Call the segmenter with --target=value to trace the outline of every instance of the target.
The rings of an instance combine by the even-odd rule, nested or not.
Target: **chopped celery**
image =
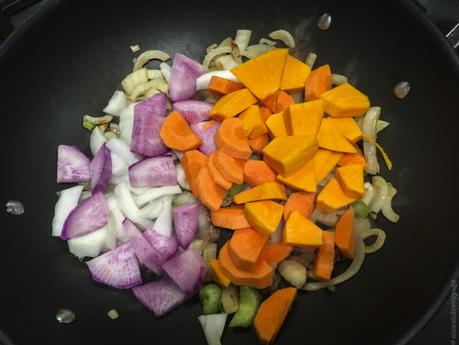
[[[245,286],[241,286],[240,289],[240,299],[239,308],[233,317],[228,327],[248,327],[252,325],[255,316],[259,307],[261,301],[261,297],[259,293],[256,289]]]
[[[233,183],[230,189],[228,190],[227,195],[227,196],[232,198],[233,197],[237,194],[241,192],[246,186],[243,184],[240,185]]]
[[[364,219],[368,217],[369,210],[368,206],[365,202],[360,200],[352,204],[352,206],[354,209],[356,217]]]
[[[222,308],[225,313],[230,314],[234,313],[238,310],[239,306],[239,300],[238,289],[232,284],[227,287],[223,287],[222,290],[222,294],[221,298]]]
[[[305,267],[300,263],[294,260],[288,260],[288,259],[281,262],[278,267],[278,270],[282,277],[293,286],[299,289],[305,284],[307,277],[307,271]]]
[[[217,244],[215,243],[209,243],[204,247],[202,255],[205,262],[209,264],[210,260],[218,258],[217,257]]]
[[[388,126],[389,126],[390,123],[386,121],[382,120],[380,120],[378,119],[376,124],[376,128],[377,132],[378,133],[384,129]]]
[[[219,308],[221,300],[221,289],[218,285],[214,284],[208,284],[200,289],[199,298],[202,304],[203,308],[203,315],[214,314],[219,313]]]
[[[83,116],[82,126],[89,131],[92,131],[96,126],[95,124],[88,120],[84,117]]]

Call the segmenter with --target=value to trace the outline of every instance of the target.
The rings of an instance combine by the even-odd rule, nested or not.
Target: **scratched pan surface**
[[[85,266],[67,252],[66,244],[49,236],[56,191],[60,188],[55,182],[56,146],[63,143],[78,145],[88,151],[88,134],[80,126],[82,113],[98,114],[123,76],[130,70],[133,55],[128,47],[132,44],[186,54],[202,60],[205,47],[235,33],[237,28],[252,28],[256,40],[277,28],[285,28],[294,33],[298,46],[295,53],[303,58],[311,50],[319,55],[318,64],[330,63],[334,71],[349,76],[351,82],[368,94],[373,103],[383,107],[382,117],[392,124],[381,136],[381,143],[392,156],[394,170],[385,174],[399,189],[394,208],[403,216],[397,226],[380,219],[377,224],[387,231],[387,243],[379,253],[369,256],[357,277],[337,287],[336,292],[300,293],[277,340],[276,344],[398,344],[407,342],[425,323],[446,296],[450,281],[457,271],[459,252],[459,233],[455,227],[456,204],[457,110],[459,106],[459,63],[439,34],[410,2],[380,2],[377,8],[370,2],[281,0],[256,2],[169,2],[49,2],[44,11],[11,37],[0,52],[0,85],[2,125],[1,143],[3,162],[1,196],[3,203],[12,198],[24,202],[26,213],[20,217],[1,214],[0,267],[0,327],[16,345],[35,344],[204,344],[204,338],[197,319],[201,309],[196,297],[159,321],[126,292],[111,290],[92,282]],[[257,344],[253,330],[227,330],[223,337],[223,344]],[[54,311],[61,307],[71,308],[78,320],[72,325],[60,325],[54,319]],[[392,96],[393,87],[399,80],[409,80],[413,89],[403,102]],[[334,20],[330,30],[321,33],[314,24],[315,16],[324,11],[331,12]],[[120,318],[113,322],[105,314],[111,307],[119,310]]]

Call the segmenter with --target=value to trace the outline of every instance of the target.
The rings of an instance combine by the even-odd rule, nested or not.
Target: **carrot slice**
[[[264,161],[258,160],[249,160],[245,162],[243,173],[244,179],[251,187],[267,182],[273,182],[276,180],[276,176],[274,172]]]
[[[261,303],[254,320],[254,325],[255,331],[259,340],[262,344],[271,344],[276,337],[292,305],[297,293],[297,289],[292,287],[281,289],[275,292],[269,297]]]
[[[262,135],[254,139],[250,139],[248,140],[249,144],[253,151],[258,152],[256,153],[261,153],[265,146],[269,143],[269,139],[268,135],[264,134],[266,135]]]
[[[213,280],[222,286],[228,287],[231,282],[229,278],[223,273],[221,266],[218,260],[216,259],[211,259],[210,261],[211,273]]]
[[[273,49],[234,68],[231,71],[246,87],[256,95],[256,97],[262,100],[268,96],[279,90],[283,71],[288,52],[288,49]]]
[[[234,230],[238,229],[249,228],[250,225],[245,216],[244,212],[244,208],[241,206],[232,206],[230,207],[223,207],[216,211],[211,211],[211,220],[213,225],[224,228]]]
[[[206,166],[207,158],[204,154],[197,150],[192,150],[184,153],[180,161],[185,173],[185,175],[190,185],[192,193],[195,197],[199,197],[199,196],[196,184],[197,177],[201,169]]]
[[[271,110],[267,107],[262,106],[261,108],[260,106],[260,114],[262,118],[263,122],[267,122],[266,121],[272,114]]]
[[[202,143],[201,139],[194,133],[184,118],[179,112],[173,111],[167,116],[166,116],[163,124],[160,130],[160,136],[165,145],[170,148],[181,151],[186,151],[198,148]]]
[[[215,163],[215,152],[212,152],[209,156],[207,160],[207,167],[211,176],[215,182],[217,184],[226,190],[230,189],[232,185],[232,182],[224,177],[218,169],[216,168]]]
[[[312,71],[308,76],[305,82],[305,100],[315,100],[319,98],[324,92],[330,89],[332,85],[331,82],[331,71],[329,65],[323,65]]]
[[[271,286],[272,284],[273,269],[269,264],[262,260],[258,260],[253,270],[242,270],[237,267],[232,260],[229,254],[229,242],[226,242],[219,252],[218,259],[223,272],[235,285],[244,286],[244,285],[256,288],[261,289]]]
[[[205,165],[200,171],[197,177],[196,181],[196,185],[197,191],[201,201],[205,206],[214,211],[218,211],[223,201],[227,191],[215,183],[210,174],[208,169]]]
[[[314,173],[317,184],[324,179],[332,170],[340,159],[344,156],[342,153],[332,151],[325,149],[319,149],[316,153],[313,159],[314,161]]]
[[[251,150],[241,122],[238,118],[233,118],[224,120],[219,128],[215,137],[216,144],[218,148],[224,151],[235,158],[240,159],[247,159],[251,154]]]
[[[254,269],[263,248],[268,240],[268,236],[262,234],[251,228],[244,229],[235,230],[228,244],[228,252],[235,266],[242,270],[250,270]]]
[[[317,279],[324,280],[330,280],[334,266],[335,248],[334,250],[335,238],[335,233],[332,231],[323,231],[323,244],[316,252],[315,260],[314,265],[314,274]]]
[[[335,242],[337,246],[345,257],[352,259],[354,257],[356,244],[355,238],[354,227],[354,209],[351,207],[341,216],[336,225],[335,238]]]
[[[299,91],[304,88],[305,82],[311,71],[310,67],[301,61],[289,55],[287,57],[281,82],[281,90],[294,91]]]
[[[213,163],[214,161],[215,166],[222,175],[228,180],[237,184],[243,184],[243,172],[245,160],[236,159],[231,156],[225,152],[221,150],[215,150],[214,153]]]
[[[216,76],[212,76],[208,86],[208,91],[215,94],[220,95],[225,95],[230,93],[244,88],[244,85],[241,83],[226,79]]]
[[[315,193],[301,192],[293,192],[289,197],[286,202],[284,206],[284,220],[287,220],[292,211],[297,211],[305,217],[309,218],[312,212],[314,205]]]
[[[241,89],[228,94],[219,99],[212,109],[210,115],[215,119],[219,121],[223,121],[225,119],[231,118],[237,115],[246,109],[253,104],[258,103],[256,97],[247,89]]]
[[[295,102],[292,96],[291,96],[287,93],[284,91],[280,90],[272,94],[263,100],[263,105],[264,105],[270,109],[273,113],[276,113],[281,112],[289,106],[295,104]]]
[[[292,250],[292,246],[280,243],[267,243],[263,249],[260,256],[261,260],[265,260],[269,264],[274,267],[275,267],[281,262],[289,256]]]

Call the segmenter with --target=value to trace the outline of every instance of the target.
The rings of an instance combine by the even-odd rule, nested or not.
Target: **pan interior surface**
[[[89,154],[88,133],[81,128],[81,116],[87,113],[98,116],[123,77],[131,70],[133,54],[128,46],[139,44],[142,50],[161,49],[172,54],[180,52],[202,61],[206,46],[235,34],[238,28],[252,29],[254,41],[279,28],[288,29],[298,41],[294,55],[303,59],[310,50],[318,54],[317,66],[329,63],[333,71],[348,76],[350,82],[366,93],[374,105],[382,106],[382,118],[391,124],[380,136],[380,142],[392,158],[394,169],[382,174],[399,189],[393,205],[402,218],[395,226],[382,218],[376,223],[387,232],[386,244],[380,252],[369,256],[356,277],[330,292],[300,293],[275,343],[282,344],[385,344],[404,343],[421,327],[445,296],[451,279],[457,270],[459,254],[459,233],[448,218],[456,214],[454,161],[457,145],[454,132],[458,122],[455,112],[459,107],[459,69],[441,38],[413,6],[404,2],[380,2],[376,11],[372,2],[308,1],[283,0],[263,2],[218,2],[210,1],[152,3],[93,2],[89,5],[68,1],[49,2],[43,12],[7,41],[0,52],[0,66],[3,126],[2,144],[4,163],[2,193],[4,205],[8,200],[21,200],[26,213],[18,218],[2,212],[2,238],[0,242],[2,285],[0,297],[0,326],[17,345],[30,344],[162,344],[205,343],[197,317],[202,313],[196,296],[159,321],[126,291],[115,291],[92,282],[86,265],[69,253],[65,243],[50,236],[56,191],[66,188],[55,183],[57,145],[62,144],[79,145]],[[226,328],[222,340],[224,344],[257,344],[254,330],[236,330]],[[59,308],[68,308],[76,314],[76,322],[70,325],[59,324],[53,317]],[[403,79],[411,83],[411,92],[405,100],[397,100],[392,93],[394,85]],[[315,23],[317,14],[329,12],[334,20],[329,30],[320,32]],[[105,313],[115,308],[121,317],[112,321]]]

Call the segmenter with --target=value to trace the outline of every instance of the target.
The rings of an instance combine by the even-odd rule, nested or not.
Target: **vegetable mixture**
[[[219,344],[228,316],[232,314],[229,327],[253,327],[261,343],[268,344],[274,341],[297,295],[325,288],[331,291],[358,272],[367,254],[375,252],[383,246],[386,234],[371,225],[380,212],[393,223],[400,219],[390,206],[397,190],[381,176],[377,153],[379,149],[390,171],[392,163],[377,141],[377,134],[390,124],[379,119],[382,108],[370,105],[368,97],[327,65],[313,67],[317,55],[293,56],[294,38],[284,30],[276,31],[250,46],[251,30],[238,30],[235,37],[210,46],[202,64],[178,52],[168,65],[169,54],[156,50],[145,51],[135,59],[133,71],[121,81],[122,90],[115,91],[100,117],[84,115],[82,124],[90,133],[91,160],[75,145],[58,146],[57,183],[77,183],[59,192],[52,227],[52,235],[67,241],[70,252],[85,262],[94,281],[118,289],[132,289],[133,296],[159,318],[197,294],[202,304],[202,315],[198,318],[209,345]],[[335,265],[343,260],[351,263],[343,274],[334,275]],[[160,60],[159,69],[145,67],[152,60]],[[146,281],[144,271],[153,271],[155,278]],[[279,40],[290,48],[276,48]],[[363,241],[371,237],[375,240],[369,245]]]

